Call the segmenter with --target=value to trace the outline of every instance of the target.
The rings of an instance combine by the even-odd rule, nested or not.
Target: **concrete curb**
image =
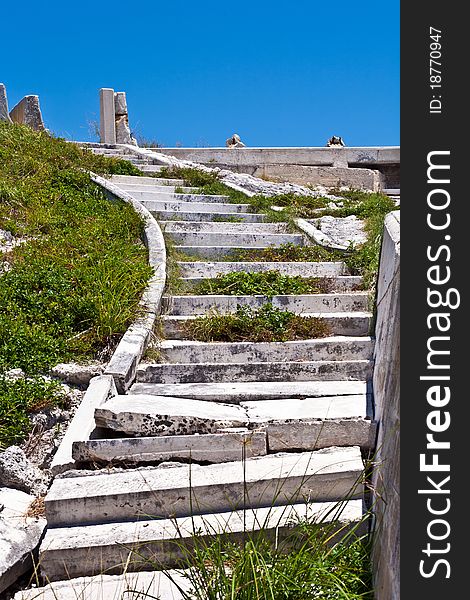
[[[166,250],[162,232],[156,221],[149,211],[130,195],[106,179],[91,173],[91,179],[103,188],[107,194],[131,204],[134,209],[143,219],[145,223],[144,240],[148,250],[150,266],[154,268],[154,273],[145,290],[139,304],[140,314],[135,321],[124,334],[106,368],[105,375],[111,375],[119,393],[125,393],[132,383],[139,362],[148,344],[160,306],[166,280]]]

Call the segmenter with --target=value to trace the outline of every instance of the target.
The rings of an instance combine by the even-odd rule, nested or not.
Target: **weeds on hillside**
[[[271,303],[267,303],[258,309],[245,306],[238,306],[236,312],[232,314],[225,314],[209,313],[208,315],[189,320],[181,325],[184,332],[190,339],[208,342],[212,341],[237,342],[249,341],[258,342],[268,342],[318,338],[330,336],[330,330],[327,324],[321,319],[314,317],[302,317],[289,311],[284,311],[275,307]]]
[[[321,294],[331,292],[331,282],[325,278],[304,277],[283,275],[278,271],[273,270],[265,272],[253,273],[241,271],[221,274],[214,278],[204,280],[194,288],[194,294],[205,295],[217,294],[230,295],[260,295],[271,297],[275,295],[296,294]]]
[[[0,398],[2,429],[4,420],[23,424],[10,436],[7,432],[2,438],[1,444],[17,441],[21,431],[28,433],[24,416],[31,408],[26,397],[34,389],[52,404],[55,397],[52,390],[45,389],[41,377],[56,363],[73,359],[102,358],[109,355],[117,340],[136,315],[139,300],[152,271],[148,265],[145,247],[140,240],[143,230],[143,223],[130,206],[120,201],[113,202],[107,199],[101,189],[90,180],[87,169],[102,174],[135,174],[135,167],[126,161],[95,155],[63,140],[33,131],[26,126],[0,123],[0,227],[24,241],[8,253],[0,254],[0,262],[8,266],[0,277]],[[4,375],[13,368],[21,368],[27,377],[21,385]],[[18,404],[11,403],[12,394],[18,394]]]

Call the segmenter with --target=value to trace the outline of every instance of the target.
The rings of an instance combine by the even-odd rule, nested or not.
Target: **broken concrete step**
[[[171,384],[232,382],[239,380],[247,382],[313,381],[318,380],[368,380],[372,374],[372,362],[367,360],[318,360],[320,361],[278,362],[222,363],[165,363],[149,364],[141,363],[138,368],[136,382]]]
[[[248,204],[236,204],[208,202],[186,202],[173,199],[172,200],[158,201],[146,201],[141,203],[152,213],[167,212],[171,212],[175,213],[184,212],[186,213],[191,212],[198,213],[202,212],[209,213],[239,213],[250,212],[252,206]]]
[[[216,433],[220,428],[231,427],[246,427],[248,423],[246,412],[240,406],[174,397],[142,395],[137,396],[117,395],[95,409],[95,421],[98,427],[102,427],[129,434],[144,436],[165,435],[190,435],[196,433]]]
[[[333,446],[348,446],[355,445],[369,449],[374,447],[376,432],[376,423],[370,419],[368,397],[365,395],[310,398],[302,399],[271,400],[242,402],[241,406],[246,409],[250,420],[250,427],[263,427],[268,435],[268,447],[270,452],[313,450]]]
[[[346,312],[328,313],[300,313],[299,316],[308,318],[311,317],[319,319],[327,325],[329,329],[329,335],[334,336],[365,336],[369,334],[372,317],[371,313],[365,312]],[[190,339],[190,337],[184,330],[184,324],[199,317],[193,316],[172,316],[164,315],[161,320],[163,334],[166,339]]]
[[[225,257],[229,258],[235,253],[242,251],[249,251],[255,248],[261,249],[274,247],[279,244],[263,244],[260,242],[255,244],[253,243],[248,243],[233,245],[221,246],[223,245],[176,245],[175,247],[181,252],[189,256],[194,256],[206,259],[219,260]]]
[[[189,295],[164,297],[162,311],[166,314],[175,316],[192,315],[203,315],[212,310],[222,314],[236,313],[238,306],[246,306],[256,309],[270,302],[274,307],[299,314],[303,313],[338,312],[363,312],[367,311],[369,300],[369,292],[354,292],[349,294],[343,293],[292,295],[278,295],[270,297],[259,295],[246,296],[226,295]]]
[[[151,189],[148,191],[143,191],[133,190],[132,193],[133,197],[141,202],[146,206],[152,202],[159,202],[171,200],[179,202],[194,203],[198,204],[201,203],[227,204],[229,201],[229,197],[221,195],[196,194],[192,193],[189,194],[185,193],[173,193],[171,198],[167,197],[168,192]]]
[[[89,564],[82,550],[80,553],[82,557],[79,561],[68,564],[66,557],[70,554],[70,549],[64,549],[63,561],[59,559],[56,553],[52,553],[54,562],[53,569],[46,552],[45,559],[48,569],[44,573],[46,580],[53,581],[42,587],[35,587],[19,591],[14,595],[14,600],[145,600],[146,598],[164,600],[187,600],[191,587],[190,580],[180,571],[144,571],[137,573],[126,573],[119,575],[108,575],[99,570],[97,576],[82,576],[87,570]],[[98,545],[100,552],[104,552],[103,561],[104,566],[106,553],[102,547]],[[72,576],[72,572],[76,572],[76,576]],[[74,561],[76,560],[74,551]]]
[[[186,277],[213,278],[220,274],[225,274],[235,272],[245,272],[256,273],[270,271],[276,271],[284,275],[307,277],[335,277],[347,275],[347,268],[344,262],[249,262],[245,261],[235,262],[230,262],[177,262],[182,277]],[[358,281],[362,281],[361,277]]]
[[[243,542],[247,535],[253,536],[262,535],[267,542],[285,545],[286,550],[299,541],[302,529],[296,529],[295,525],[302,522],[317,523],[330,538],[329,545],[335,544],[352,531],[358,536],[367,533],[367,521],[364,517],[362,500],[345,501],[341,506],[332,502],[300,503],[285,507],[273,507],[170,519],[105,524],[49,529],[41,547],[40,560],[42,575],[49,580],[68,579],[77,575],[116,572],[126,568],[130,571],[139,571],[150,567],[162,569],[181,565],[190,558],[197,535],[201,551],[210,544],[215,535],[223,536],[225,542]],[[138,590],[139,579],[127,589]],[[149,581],[146,594],[156,590]],[[158,594],[150,596],[166,599],[161,590]],[[102,595],[99,599],[116,597]]]
[[[203,466],[194,464],[169,467],[147,467],[130,470],[106,471],[56,478],[45,499],[46,513],[49,527],[60,527],[121,521],[131,521],[143,518],[167,518],[262,507],[277,506],[301,502],[305,497],[316,502],[363,498],[363,466],[360,449],[356,446],[340,448],[334,447],[312,452],[276,454],[239,461]]]
[[[202,342],[187,340],[163,340],[152,347],[160,353],[160,362],[177,363],[193,363],[197,362],[208,363],[212,362],[227,363],[275,362],[288,361],[331,360],[368,360],[373,358],[374,341],[368,336],[354,337],[337,336],[310,340],[299,340],[284,342]]]
[[[108,463],[114,462],[137,463],[178,460],[215,463],[236,461],[251,457],[267,455],[266,431],[247,431],[241,432],[228,430],[224,433],[162,436],[154,437],[120,438],[92,440],[74,443],[72,453],[74,460],[79,462]]]
[[[129,390],[129,395],[144,394],[185,398],[191,398],[209,401],[237,404],[244,401],[257,400],[269,400],[350,395],[359,395],[367,393],[367,381],[346,381],[271,382],[247,382],[213,383],[164,384],[135,382]]]
[[[183,179],[174,179],[154,177],[139,176],[123,175],[111,175],[109,178],[112,182],[119,186],[129,184],[141,185],[156,186],[167,185],[178,186],[182,186],[187,185]]]
[[[260,223],[265,220],[266,216],[262,214],[252,213],[238,213],[228,212],[224,213],[220,212],[187,212],[179,211],[176,213],[172,211],[151,211],[158,219],[162,219],[166,222],[173,217],[177,217],[179,221],[188,221],[193,224],[196,222],[222,222],[226,224],[235,218],[245,223]]]
[[[288,223],[252,223],[230,222],[192,222],[171,220],[169,221],[159,221],[160,226],[165,233],[196,233],[200,234],[213,233],[221,234],[236,233],[244,233],[253,234],[257,233],[266,234],[283,234],[288,233]]]

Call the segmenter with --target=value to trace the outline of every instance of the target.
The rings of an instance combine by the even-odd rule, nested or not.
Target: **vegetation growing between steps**
[[[289,311],[284,311],[274,307],[270,302],[257,309],[245,306],[238,306],[236,312],[232,314],[224,314],[210,313],[205,316],[190,320],[181,325],[185,333],[190,339],[207,342],[215,341],[226,342],[241,342],[245,341],[262,342],[268,342],[318,338],[330,335],[329,326],[322,320],[315,317],[302,317]]]
[[[102,174],[134,174],[134,167],[127,161],[95,155],[75,145],[25,127],[0,122],[0,229],[10,232],[20,243],[9,252],[0,254],[0,401],[1,445],[19,442],[29,429],[28,412],[37,409],[43,399],[42,407],[60,402],[56,384],[45,382],[42,376],[56,363],[73,359],[105,358],[135,316],[140,297],[151,274],[144,245],[140,240],[144,225],[129,205],[119,201],[110,202],[85,171],[90,170]],[[18,382],[5,375],[7,370],[21,368],[28,378]]]
[[[257,273],[243,272],[234,272],[226,274],[220,274],[214,278],[204,280],[194,288],[193,293],[201,295],[211,295],[215,294],[230,295],[260,295],[271,297],[275,295],[296,294],[322,294],[331,292],[331,282],[326,278],[291,276],[284,275],[275,270]]]
[[[184,575],[190,582],[190,591],[179,588],[184,600],[355,600],[372,600],[373,596],[370,554],[370,542],[366,536],[359,536],[356,527],[348,531],[338,528],[335,520],[340,518],[345,503],[339,502],[319,521],[304,520],[294,525],[290,534],[274,543],[269,531],[262,529],[254,534],[248,530],[238,543],[231,541],[224,534],[214,537],[194,536],[189,546],[182,542],[177,546],[183,558]],[[162,565],[157,561],[151,561],[143,554],[141,558],[154,570],[162,570]],[[166,572],[169,579],[177,585],[170,572]],[[369,515],[365,514],[360,523],[367,521]],[[326,523],[327,516],[332,517],[333,522]]]

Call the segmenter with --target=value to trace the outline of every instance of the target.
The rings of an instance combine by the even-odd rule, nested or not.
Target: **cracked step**
[[[173,220],[169,221],[159,221],[159,225],[165,233],[188,233],[197,234],[215,233],[219,234],[236,233],[244,233],[253,234],[257,233],[266,234],[284,234],[289,233],[287,223],[252,223],[230,222],[198,222],[176,221]]]
[[[243,542],[247,531],[252,537],[260,534],[271,543],[287,542],[293,535],[301,537],[301,530],[295,530],[295,524],[307,519],[328,531],[331,545],[353,531],[358,537],[368,532],[362,500],[358,499],[345,502],[340,506],[332,502],[303,502],[286,507],[257,508],[244,511],[220,512],[206,515],[169,519],[85,525],[71,528],[54,528],[48,530],[41,546],[39,559],[42,575],[50,581],[63,579],[68,581],[73,577],[84,574],[118,573],[124,570],[139,571],[150,567],[164,569],[179,565],[192,549],[194,536],[198,535],[203,546],[210,543],[217,534],[230,542]],[[159,573],[142,573],[146,584],[127,573],[127,588],[118,579],[119,590],[143,590],[143,596],[150,594],[163,600],[176,599],[181,596],[165,596],[165,590],[169,580],[163,577],[166,583],[157,588],[153,580]],[[189,581],[178,574],[176,579],[183,589],[189,589]],[[101,575],[109,585],[105,589],[109,594],[98,598],[119,598],[111,593],[110,580]],[[70,584],[77,593],[81,587],[71,579]],[[53,600],[64,595],[46,597],[38,596],[41,600]],[[33,600],[28,596],[23,600]]]
[[[262,507],[279,506],[300,502],[307,497],[313,502],[337,501],[345,498],[358,499],[363,497],[363,465],[359,446],[335,447],[311,452],[276,454],[232,462],[202,466],[196,464],[167,467],[147,467],[130,470],[106,471],[87,473],[76,472],[70,477],[56,477],[45,499],[46,515],[49,527],[61,527],[152,518],[167,518]]]
[[[119,175],[108,176],[112,183],[124,188],[127,184],[131,184],[151,186],[157,186],[168,185],[177,187],[187,185],[183,179],[151,177],[141,176]],[[160,167],[161,170],[164,167]]]
[[[264,214],[250,213],[245,213],[241,212],[237,213],[233,212],[190,212],[180,211],[176,212],[172,211],[159,211],[157,214],[159,218],[164,220],[166,223],[170,219],[177,216],[179,222],[184,221],[193,224],[197,222],[221,222],[228,223],[234,219],[242,221],[245,223],[262,223],[266,218]],[[150,211],[154,213],[156,211]]]
[[[368,360],[373,358],[374,340],[368,336],[360,337],[336,336],[326,338],[307,340],[299,340],[283,342],[203,342],[187,340],[163,340],[150,347],[159,352],[161,362],[176,363],[214,362],[227,363],[275,362],[286,361],[333,360]]]
[[[150,191],[138,191],[134,190],[131,192],[134,198],[139,201],[148,208],[148,204],[155,202],[162,202],[170,200],[173,200],[177,202],[182,202],[199,204],[210,203],[218,204],[219,206],[229,204],[229,197],[224,195],[217,195],[186,193],[173,193],[171,198],[167,198],[167,192],[155,191],[153,189]]]
[[[80,442],[74,442],[72,449],[72,458],[80,463],[84,462],[101,463],[124,462],[129,465],[148,462],[184,460],[190,462],[208,462],[213,463],[230,462],[267,454],[266,431],[231,431],[227,429],[222,433],[123,438],[97,439]]]
[[[161,201],[147,201],[142,203],[151,213],[168,212],[174,212],[177,217],[179,212],[192,213],[198,213],[202,212],[209,213],[239,213],[250,212],[251,208],[251,204],[240,204],[208,202],[190,202],[180,201],[176,199]],[[173,197],[177,196],[174,193]]]
[[[277,295],[270,297],[258,295],[200,295],[167,296],[163,298],[162,312],[171,316],[196,315],[203,315],[212,310],[222,314],[235,313],[238,306],[247,306],[253,308],[259,308],[265,304],[270,303],[276,308],[296,313],[343,312],[367,311],[369,300],[369,292],[357,292],[348,294],[343,293],[290,295]]]
[[[144,394],[198,399],[215,402],[221,402],[235,404],[242,402],[254,400],[272,400],[296,398],[305,398],[367,394],[368,387],[366,381],[337,381],[273,382],[261,382],[200,383],[178,384],[164,384],[136,382],[130,387],[129,395]]]

